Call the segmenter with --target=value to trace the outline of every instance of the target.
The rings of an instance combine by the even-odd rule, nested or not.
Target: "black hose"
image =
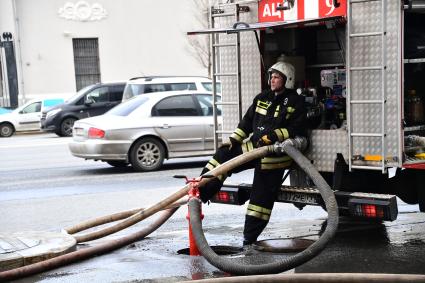
[[[318,240],[303,251],[292,256],[273,263],[254,265],[246,265],[233,262],[228,258],[218,256],[209,246],[202,229],[202,223],[200,218],[201,204],[199,199],[193,198],[189,200],[190,221],[197,246],[202,255],[206,258],[209,263],[222,270],[231,274],[242,275],[269,274],[274,273],[279,273],[291,269],[304,263],[311,259],[322,251],[335,234],[338,226],[338,209],[335,197],[332,190],[323,178],[317,171],[307,158],[306,158],[290,143],[283,144],[283,149],[306,173],[313,181],[320,192],[325,203],[326,209],[328,213],[328,218],[327,225],[325,230]]]

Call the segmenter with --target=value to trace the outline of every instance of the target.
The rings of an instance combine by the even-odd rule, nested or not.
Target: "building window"
[[[84,87],[101,81],[100,71],[98,43],[98,38],[74,38],[73,41],[74,63],[75,68],[76,84],[77,91]]]

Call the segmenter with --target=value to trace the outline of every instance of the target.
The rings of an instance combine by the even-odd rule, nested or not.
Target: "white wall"
[[[70,94],[76,90],[72,44],[72,38],[95,37],[99,39],[99,50],[101,74],[102,81],[109,81],[126,80],[134,76],[149,75],[207,75],[207,70],[187,51],[189,47],[185,33],[190,30],[198,28],[194,16],[195,9],[191,0],[127,0],[123,1],[111,0],[84,1],[91,5],[95,3],[100,3],[107,12],[107,17],[97,21],[82,21],[68,20],[60,17],[58,11],[67,3],[77,3],[77,0],[66,1],[50,0],[16,0],[17,15],[19,19],[20,45],[22,56],[22,77],[24,81],[24,91],[27,98],[42,95]],[[5,10],[0,5],[0,19],[4,19]]]

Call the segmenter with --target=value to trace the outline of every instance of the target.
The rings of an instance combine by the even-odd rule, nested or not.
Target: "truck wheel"
[[[77,120],[74,118],[67,118],[62,121],[60,129],[61,135],[65,137],[69,137],[72,136],[72,130],[74,123]]]
[[[131,163],[133,167],[136,171],[153,171],[158,169],[162,166],[165,156],[165,151],[164,147],[159,140],[152,138],[143,138],[135,143],[131,149],[129,158]]]
[[[13,135],[15,131],[13,125],[12,125],[9,123],[4,123],[0,125],[0,136],[3,137],[9,137]]]

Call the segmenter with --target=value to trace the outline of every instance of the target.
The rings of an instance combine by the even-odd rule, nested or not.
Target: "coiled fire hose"
[[[221,270],[236,275],[249,275],[262,274],[279,273],[291,269],[308,261],[321,252],[332,238],[336,232],[338,224],[338,209],[335,197],[333,192],[327,183],[307,158],[303,156],[301,152],[295,148],[302,145],[302,138],[293,140],[287,140],[279,145],[281,151],[286,153],[299,165],[312,180],[317,187],[324,201],[328,215],[327,225],[323,233],[318,240],[303,251],[292,256],[273,263],[253,265],[241,264],[231,261],[231,259],[217,255],[208,244],[202,229],[202,224],[200,215],[201,205],[200,200],[196,198],[189,199],[190,221],[195,241],[200,252],[207,260],[210,263]]]
[[[97,246],[83,249],[40,262],[10,270],[2,272],[0,272],[0,282],[6,282],[43,272],[98,255],[106,253],[140,240],[157,229],[168,219],[169,219],[178,208],[170,208],[164,212],[162,216],[149,226],[142,230],[131,235]],[[101,238],[124,229],[168,207],[173,207],[182,198],[187,196],[190,186],[188,185],[156,204],[145,209],[140,209],[130,210],[94,219],[66,229],[65,231],[72,234],[103,224],[126,218],[125,220],[115,225],[95,232],[80,236],[75,236],[77,243]],[[226,173],[235,167],[255,159],[263,157],[274,151],[274,146],[265,146],[236,157],[208,172],[208,175],[218,176]],[[198,185],[203,186],[210,178],[203,178]]]

